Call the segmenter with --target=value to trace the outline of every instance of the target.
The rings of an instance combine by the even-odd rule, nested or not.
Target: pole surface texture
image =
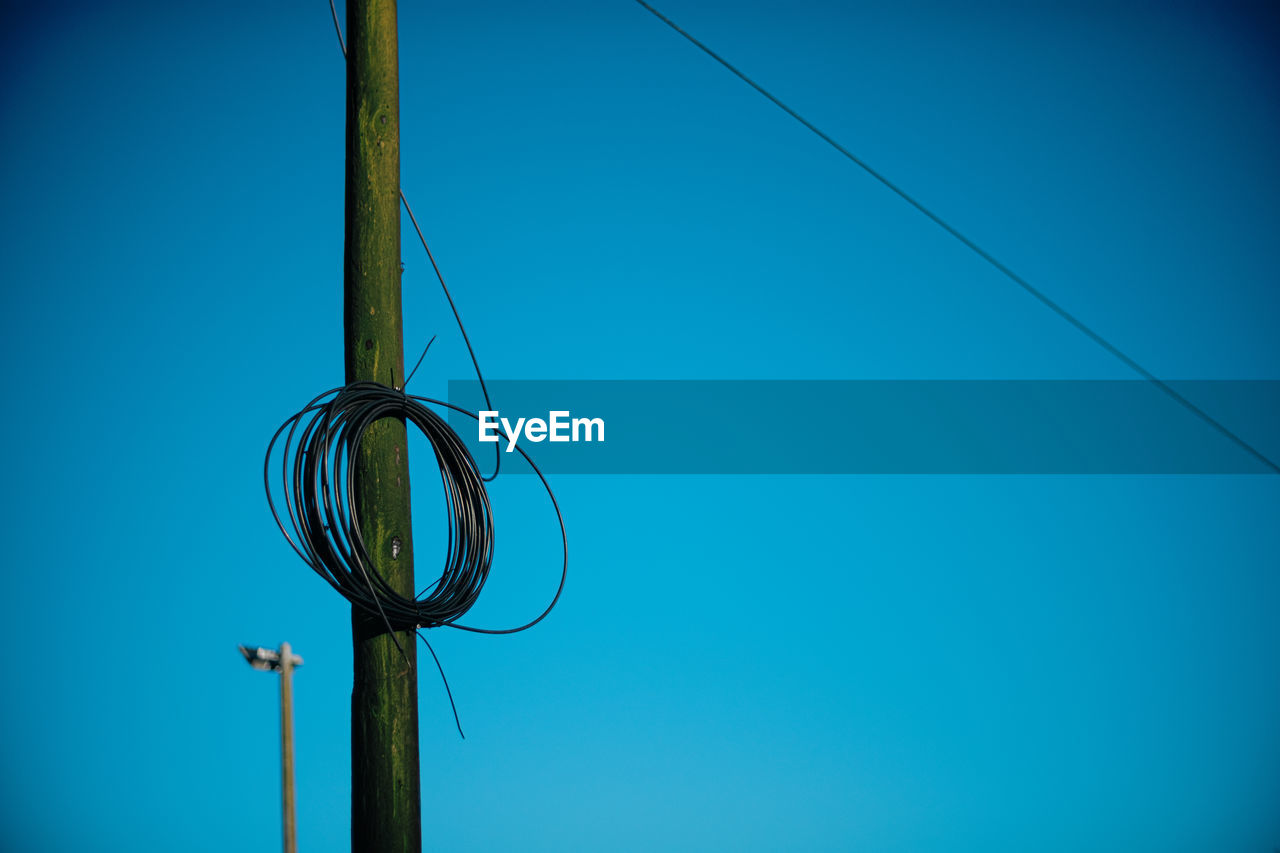
[[[370,380],[399,387],[404,381],[400,279],[399,124],[397,29],[395,0],[348,0],[344,317],[346,381]],[[379,619],[353,610],[354,676],[352,699],[352,850],[402,853],[421,850],[421,832],[415,635],[410,631],[397,634],[403,655]],[[404,419],[389,417],[375,422],[364,436],[355,460],[356,498],[363,538],[376,571],[402,596],[414,598],[408,464]]]
[[[293,657],[290,644],[286,642],[281,644],[279,652],[280,659],[281,715],[283,844],[284,853],[297,853],[296,836],[293,738],[292,685]]]

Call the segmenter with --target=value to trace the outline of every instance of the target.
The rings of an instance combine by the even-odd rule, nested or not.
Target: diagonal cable
[[[1017,285],[1159,390],[1276,473],[1280,473],[1279,465],[1117,347],[1066,309],[1005,265],[949,223],[863,160],[851,152],[710,48],[683,29],[644,0],[636,2],[821,139],[940,227]]]

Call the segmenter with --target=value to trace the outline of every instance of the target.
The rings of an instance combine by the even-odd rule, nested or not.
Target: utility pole
[[[290,643],[282,642],[279,650],[281,683],[282,782],[282,800],[284,853],[297,853],[296,836],[295,787],[294,771],[293,733],[292,671],[296,663],[301,664],[301,659],[292,655]]]
[[[346,382],[368,380],[399,387],[404,381],[401,302],[399,123],[397,23],[395,0],[348,0],[344,292],[344,341]],[[418,853],[421,848],[421,830],[415,633],[408,630],[391,636],[380,619],[353,609],[354,675],[352,699],[352,850],[380,853]],[[355,460],[355,492],[363,539],[377,572],[402,596],[415,598],[406,429],[403,419],[388,417],[375,422],[364,436]]]
[[[282,793],[283,853],[297,853],[296,832],[292,706],[292,673],[294,668],[303,664],[303,658],[293,654],[289,643],[283,642],[278,651],[260,647],[252,648],[240,644],[239,649],[252,667],[262,671],[276,671],[280,673],[281,707]]]

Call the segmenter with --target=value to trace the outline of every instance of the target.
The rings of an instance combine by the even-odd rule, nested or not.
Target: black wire
[[[475,352],[465,328],[456,305],[405,194],[401,188],[399,195],[431,264],[452,311],[472,361],[486,405],[486,410],[494,410]],[[487,482],[496,478],[500,470],[501,452],[495,443],[495,466],[492,474],[483,478]]]
[[[1029,294],[1172,399],[1275,472],[1280,474],[1280,466],[1110,342],[1067,310],[1006,266],[926,206],[836,141],[714,51],[660,12],[644,0],[636,0],[637,3],[774,104],[845,157],[912,206]]]
[[[444,673],[441,663],[433,648],[423,633],[419,630],[417,634],[429,651],[436,665],[447,693],[455,719],[455,723],[461,738],[465,740],[465,734],[461,726],[457,710],[447,678]]]
[[[522,447],[514,446],[538,477],[550,498],[561,531],[563,554],[561,577],[551,603],[535,618],[514,628],[491,629],[459,624],[458,620],[474,605],[489,574],[493,557],[494,531],[490,501],[476,462],[458,434],[430,406],[441,406],[476,419],[476,415],[450,403],[412,395],[374,382],[362,381],[322,393],[283,423],[270,440],[264,465],[264,485],[274,519],[293,548],[306,563],[357,608],[380,619],[391,633],[444,626],[484,634],[508,634],[526,630],[544,619],[559,601],[567,574],[567,536],[560,507],[544,475]],[[363,539],[354,487],[355,459],[365,432],[376,420],[400,417],[417,427],[429,441],[438,462],[449,512],[445,564],[439,579],[418,597],[408,598],[396,591],[379,573]],[[271,459],[282,436],[279,504],[272,490]]]
[[[431,345],[437,337],[433,335],[424,348],[413,368],[405,379],[402,388],[406,388],[424,359]]]
[[[332,18],[342,54],[345,60],[347,56],[347,52],[344,38],[339,20],[337,11],[333,0],[329,0],[329,4],[331,12]]]

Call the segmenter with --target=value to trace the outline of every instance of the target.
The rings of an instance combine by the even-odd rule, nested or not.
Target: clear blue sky
[[[1268,851],[1280,845],[1280,478],[1268,476],[1058,477],[580,477],[555,481],[571,532],[571,576],[561,607],[539,628],[508,639],[434,632],[470,739],[459,741],[437,679],[420,681],[425,848],[458,851]],[[246,668],[234,645],[290,640],[307,661],[297,681],[299,844],[309,852],[348,846],[350,649],[347,605],[298,561],[275,530],[261,493],[261,455],[275,426],[316,392],[341,382],[343,68],[325,3],[45,4],[6,10],[0,66],[4,378],[4,700],[0,714],[0,847],[11,850],[274,850],[278,844],[276,681]],[[488,374],[503,378],[1128,378],[1112,359],[629,0],[402,3],[403,181],[454,289]],[[663,10],[1165,378],[1279,379],[1280,70],[1271,15],[1217,4],[956,4],[663,0]],[[544,507],[523,477],[495,487],[500,537],[495,573],[473,619],[495,625],[528,614],[554,582],[556,545]],[[415,385],[437,395],[469,366],[426,262],[405,236],[406,340],[441,336]],[[435,569],[431,491],[418,491],[420,578]]]

